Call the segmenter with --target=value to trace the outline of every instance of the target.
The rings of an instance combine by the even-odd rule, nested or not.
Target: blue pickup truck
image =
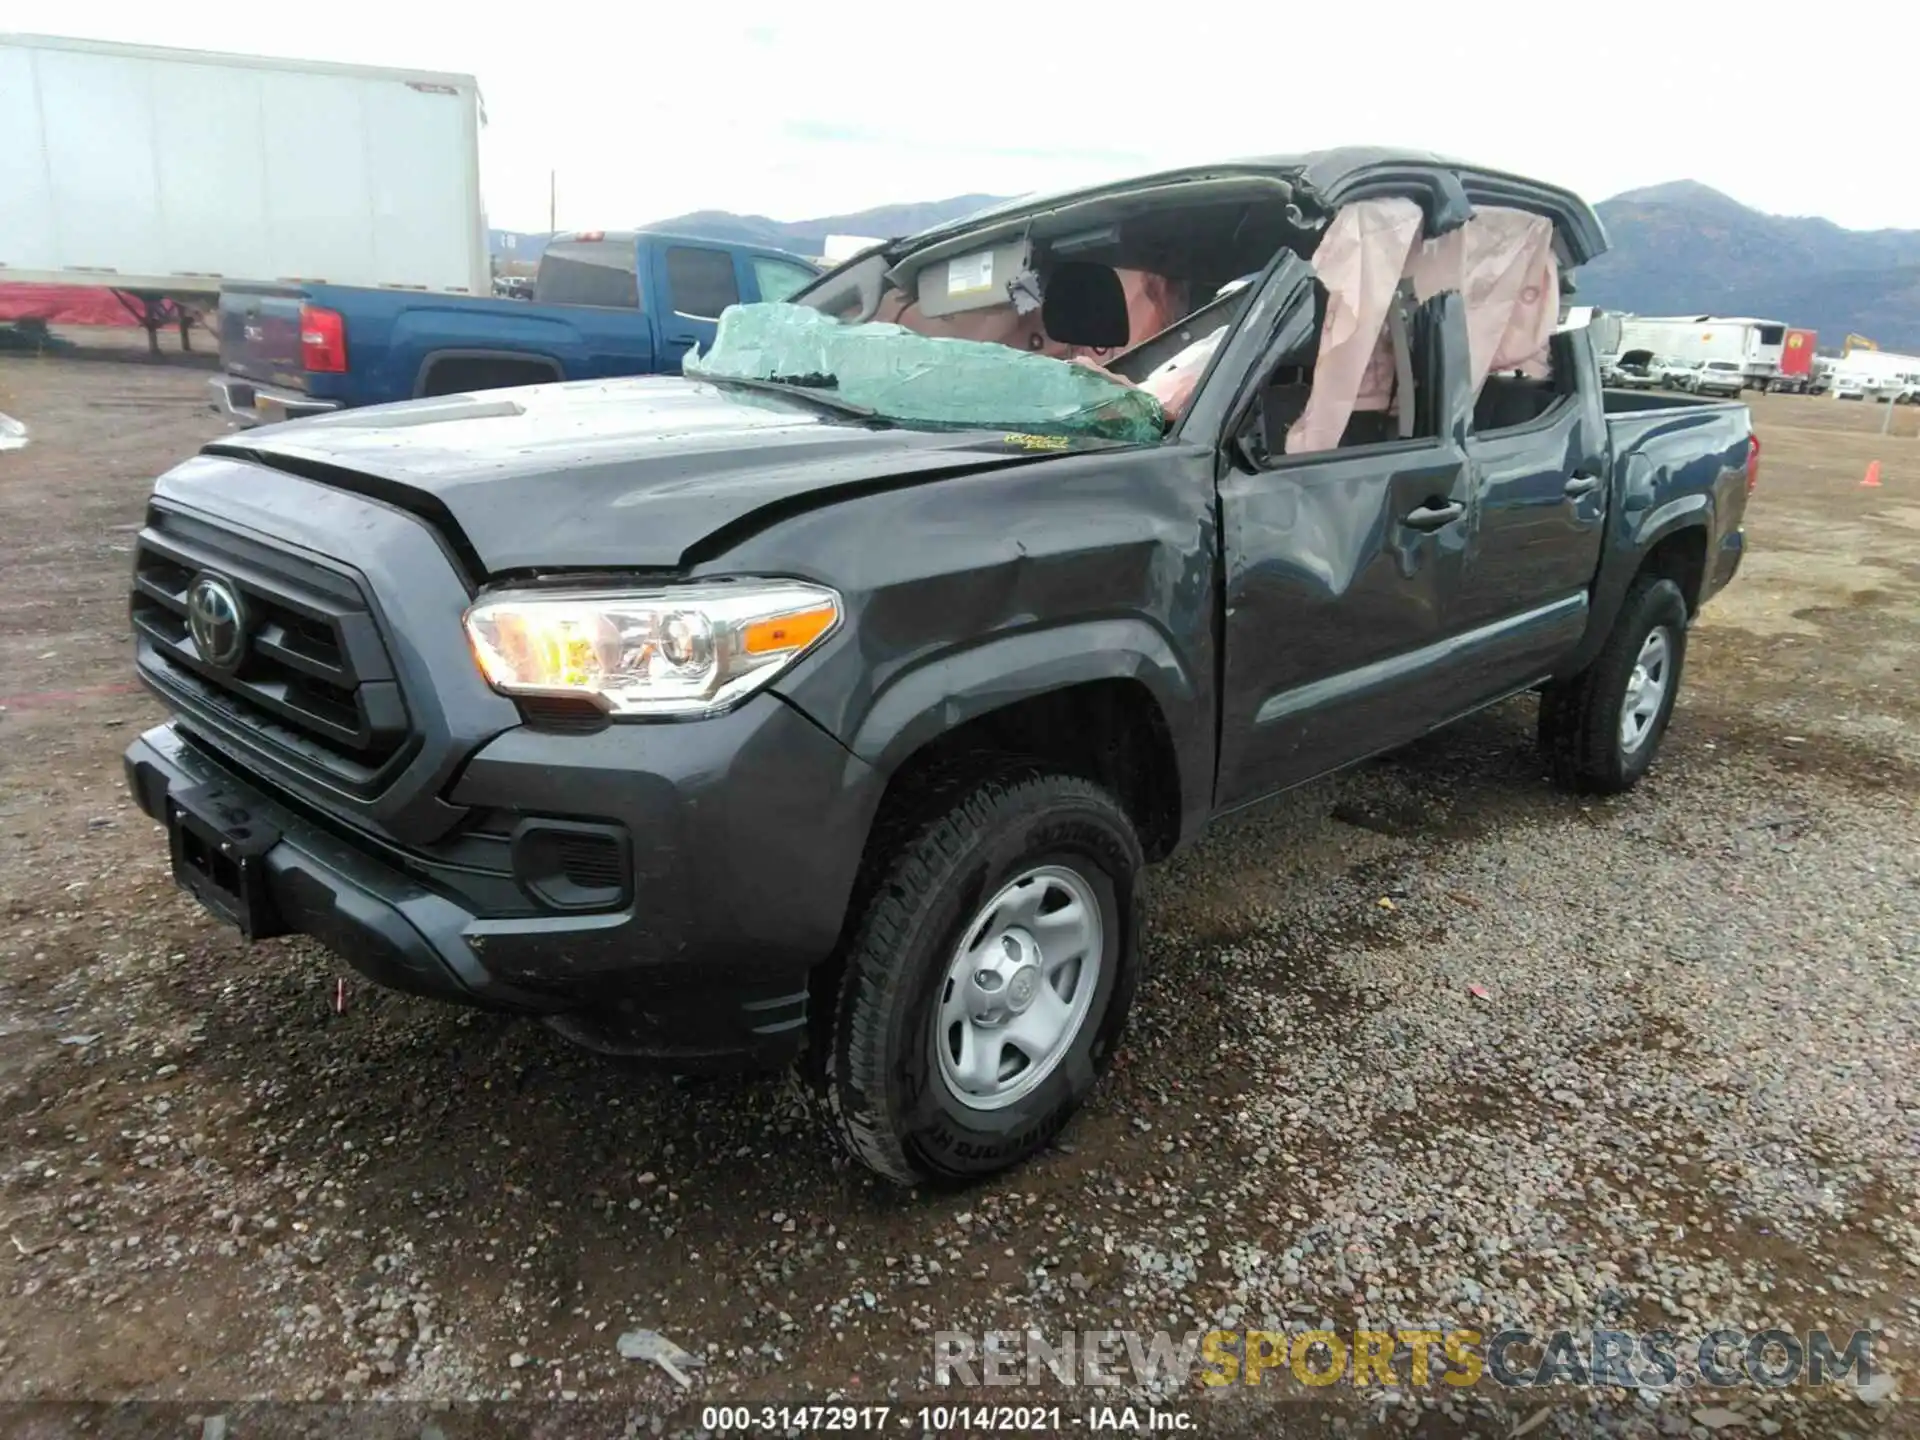
[[[550,381],[678,372],[689,347],[711,345],[717,317],[729,304],[780,300],[817,277],[817,268],[796,255],[661,232],[573,232],[553,237],[541,260],[531,301],[308,283],[227,285],[221,292],[219,323],[222,372],[212,383],[215,407],[236,424],[250,426],[359,406]]]

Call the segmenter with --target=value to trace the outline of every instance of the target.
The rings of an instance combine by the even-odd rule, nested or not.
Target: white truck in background
[[[1920,356],[1873,350],[1856,350],[1833,363],[1828,375],[1828,390],[1835,398],[1854,399],[1891,399],[1908,404],[1920,390]]]
[[[1622,319],[1619,351],[1623,358],[1636,352],[1700,365],[1710,361],[1732,361],[1738,363],[1747,386],[1768,389],[1780,376],[1789,327],[1782,322],[1752,318],[1697,315],[1660,317],[1633,316]]]
[[[1569,307],[1562,321],[1563,328],[1586,328],[1604,377],[1610,378],[1609,374],[1617,363],[1620,354],[1622,328],[1625,317],[1618,312],[1604,310],[1598,307],[1580,305]]]
[[[178,322],[184,347],[192,314],[212,308],[225,282],[315,282],[485,296],[492,290],[478,167],[479,92],[471,76],[0,33],[0,281],[111,288],[133,307],[156,350],[159,326]]]
[[[881,238],[841,234],[828,234],[824,239],[820,260],[830,266],[840,264],[873,247],[885,243]]]

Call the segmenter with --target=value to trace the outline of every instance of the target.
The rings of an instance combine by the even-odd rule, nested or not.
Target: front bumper
[[[725,717],[681,726],[614,726],[596,736],[507,731],[470,758],[450,800],[476,808],[602,819],[622,825],[631,838],[632,885],[619,907],[584,914],[522,903],[501,914],[497,875],[482,884],[313,810],[296,797],[260,783],[170,722],[139,736],[125,754],[128,783],[143,811],[165,825],[180,798],[216,785],[278,838],[252,862],[272,932],[312,935],[377,984],[443,1000],[542,1016],[584,1044],[691,1068],[736,1063],[780,1064],[797,1053],[805,1038],[809,974],[835,947],[880,786],[871,771],[785,703],[765,695]]]
[[[261,384],[235,376],[222,374],[209,382],[213,408],[235,426],[244,428],[327,413],[342,408],[338,401],[315,398],[300,392]]]

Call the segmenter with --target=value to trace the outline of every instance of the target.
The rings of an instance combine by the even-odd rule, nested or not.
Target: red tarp
[[[0,283],[0,323],[34,319],[57,325],[133,326],[137,321],[110,289],[26,283]]]

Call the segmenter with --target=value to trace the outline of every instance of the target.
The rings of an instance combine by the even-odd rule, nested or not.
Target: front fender
[[[853,495],[772,520],[705,564],[716,574],[790,575],[832,585],[843,597],[847,622],[819,651],[773,682],[776,691],[882,774],[890,774],[926,743],[992,711],[1088,682],[1137,682],[1160,707],[1179,780],[1182,840],[1198,830],[1213,799],[1217,666],[1218,544],[1211,450],[1175,443],[1157,447],[1105,447]]]
[[[849,744],[854,754],[883,773],[890,773],[928,742],[976,718],[1015,703],[1083,683],[1119,679],[1140,681],[1151,693],[1167,721],[1181,765],[1182,795],[1211,793],[1211,776],[1201,786],[1187,768],[1198,698],[1195,686],[1164,634],[1142,619],[1120,617],[1082,621],[993,636],[978,643],[956,646],[933,655],[893,678],[873,699]]]

